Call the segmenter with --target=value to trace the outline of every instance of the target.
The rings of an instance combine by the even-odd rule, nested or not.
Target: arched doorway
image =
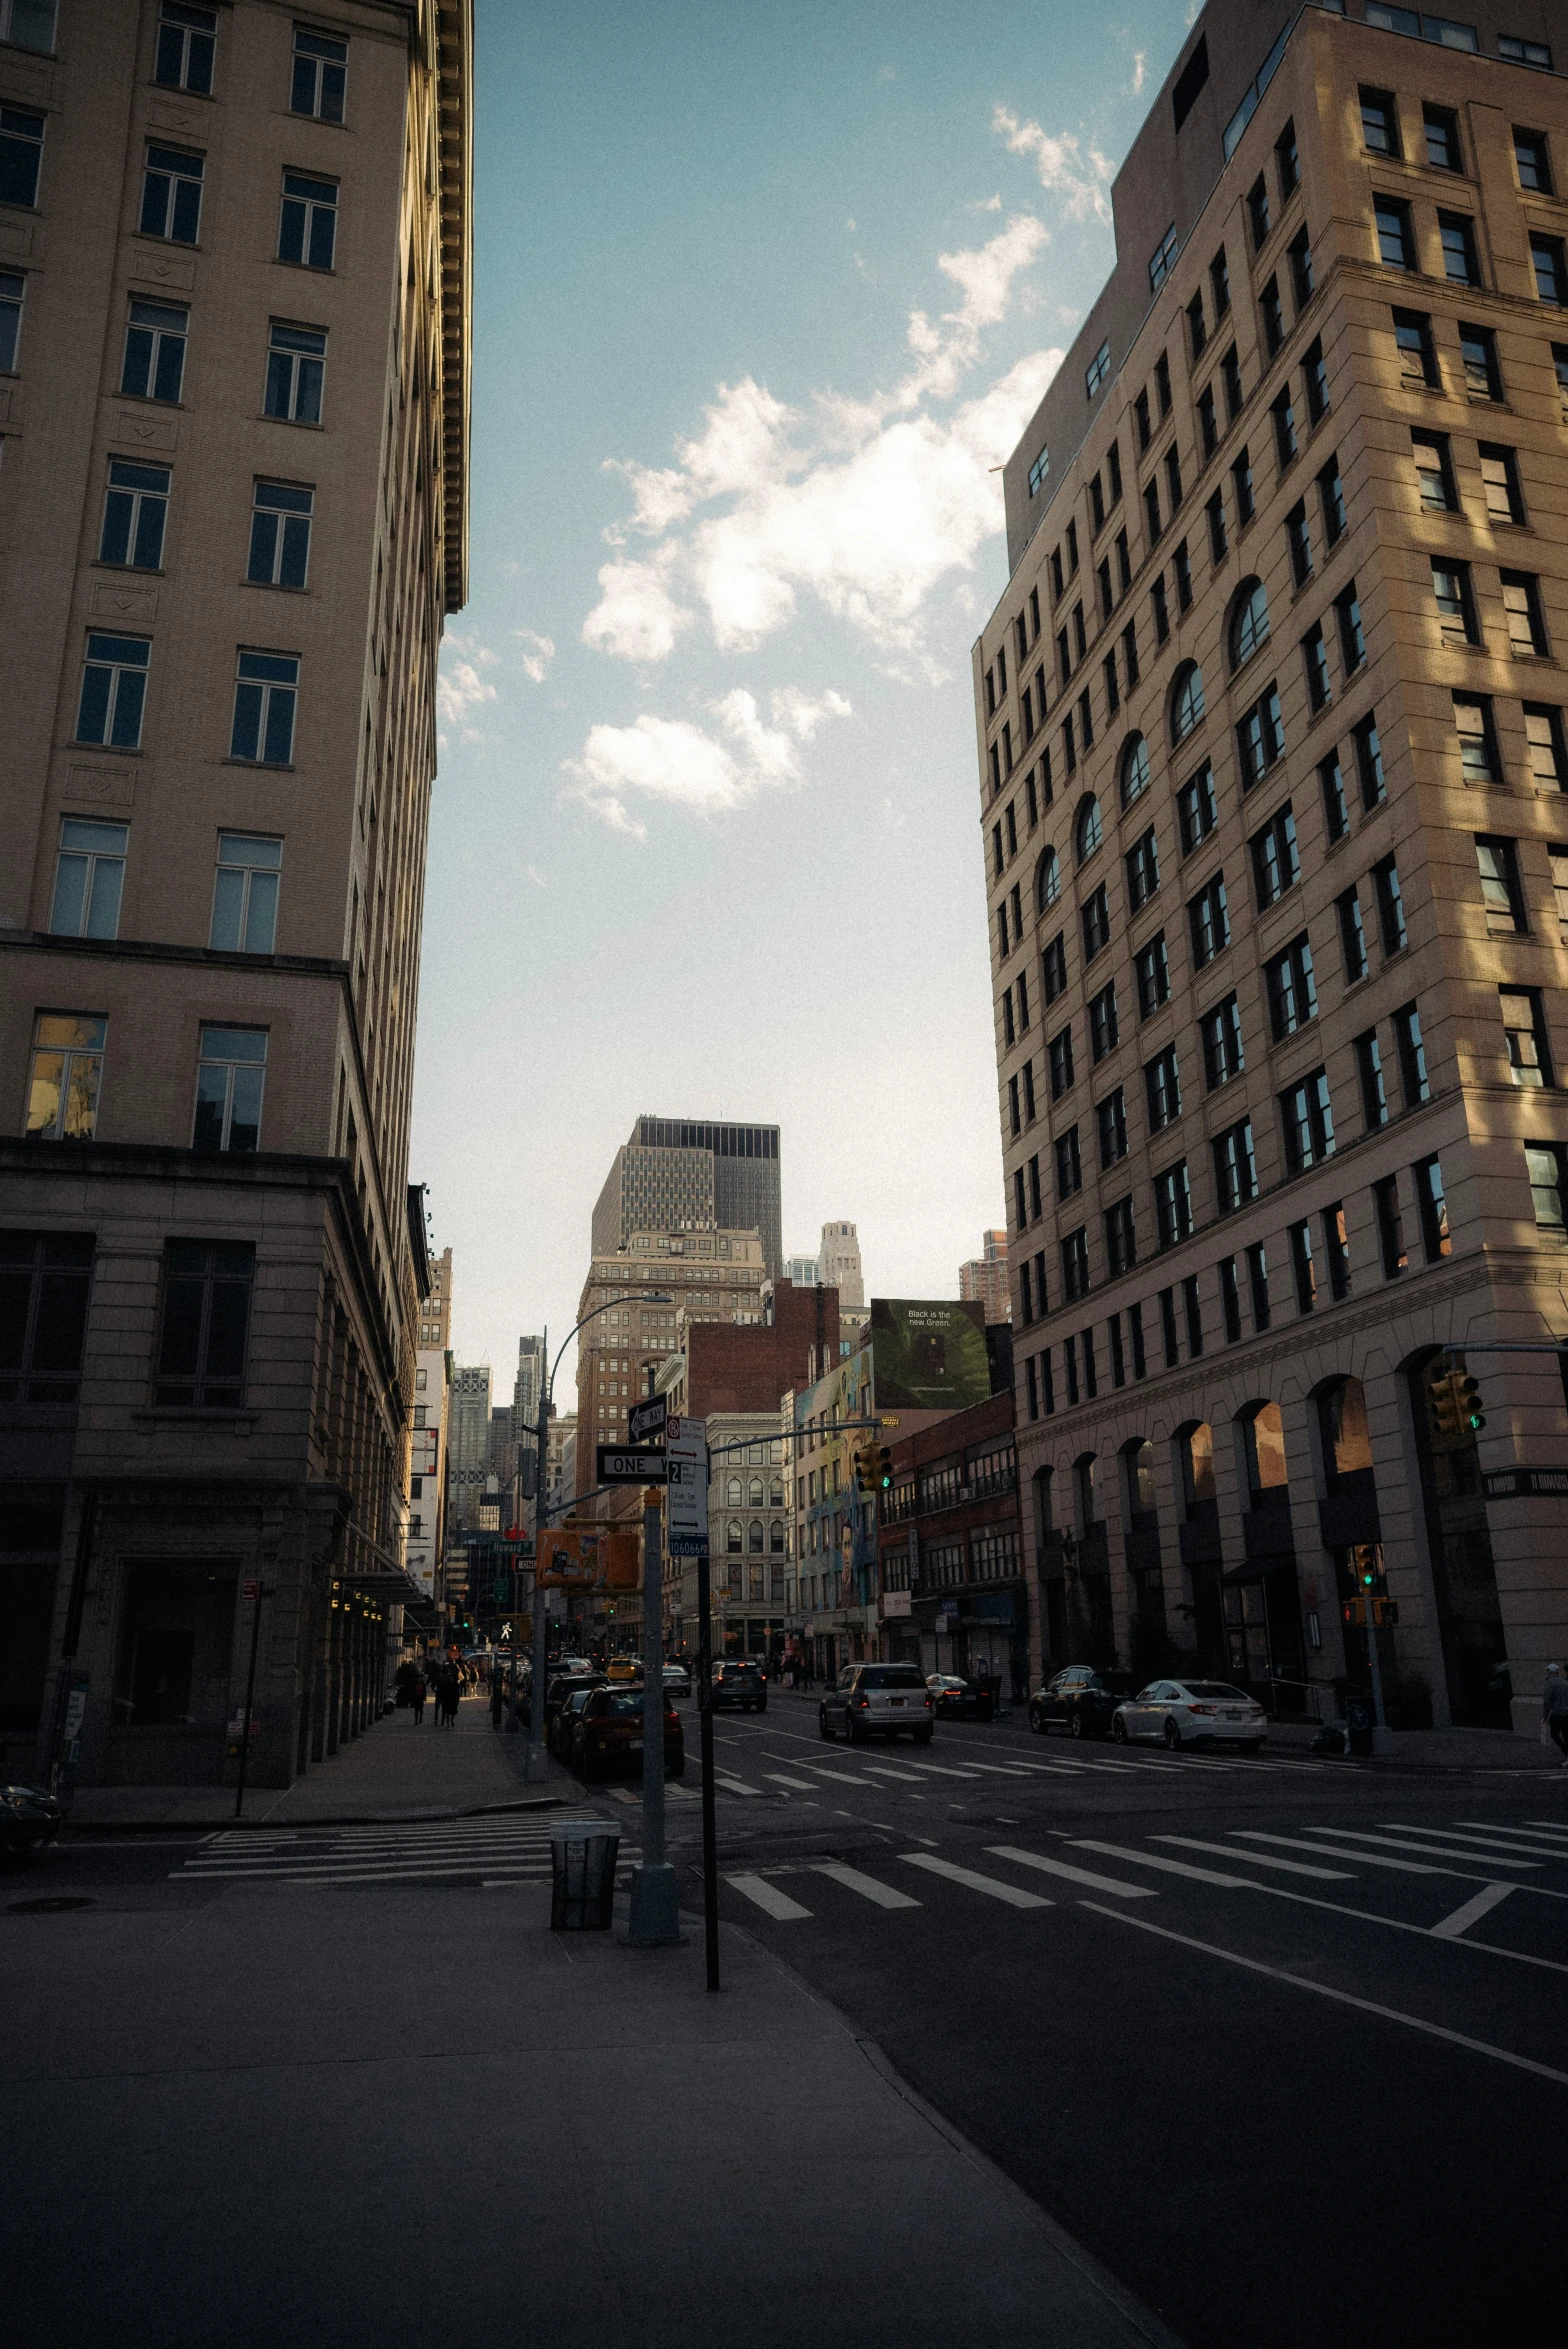
[[[1229,1675],[1273,1712],[1298,1717],[1306,1711],[1307,1692],[1300,1598],[1289,1497],[1282,1413],[1273,1399],[1249,1405],[1236,1417],[1247,1503],[1242,1521],[1244,1558],[1223,1576],[1223,1599]]]
[[[1199,1672],[1221,1677],[1229,1667],[1224,1636],[1220,1579],[1223,1566],[1214,1471],[1213,1428],[1205,1421],[1193,1421],[1178,1429],[1175,1441],[1178,1488],[1182,1496],[1181,1555],[1189,1576],[1192,1593],[1190,1610]]]
[[[1133,1438],[1121,1448],[1130,1612],[1127,1662],[1133,1672],[1147,1678],[1168,1666],[1169,1640],[1165,1609],[1162,1559],[1155,1484],[1154,1445],[1146,1438]]]

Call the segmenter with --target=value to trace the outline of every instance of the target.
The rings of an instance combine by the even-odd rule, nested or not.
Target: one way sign
[[[600,1444],[596,1449],[597,1482],[601,1485],[620,1483],[662,1483],[666,1481],[666,1455],[662,1447],[621,1447]]]
[[[628,1430],[630,1441],[634,1444],[657,1442],[662,1443],[667,1422],[667,1398],[661,1395],[652,1397],[631,1407],[628,1416]]]

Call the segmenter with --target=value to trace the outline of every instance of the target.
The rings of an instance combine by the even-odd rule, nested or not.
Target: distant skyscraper
[[[796,1288],[810,1288],[822,1285],[820,1260],[816,1256],[801,1256],[787,1258],[784,1269],[784,1275]]]
[[[491,1373],[488,1365],[456,1368],[453,1375],[449,1427],[450,1488],[449,1493],[450,1522],[455,1531],[476,1525],[478,1506],[489,1470],[491,1430]]]
[[[688,1229],[756,1230],[762,1239],[764,1262],[770,1279],[778,1277],[782,1258],[779,1128],[669,1119],[640,1115],[629,1140],[619,1151],[594,1209],[591,1239],[594,1257],[613,1255],[636,1233],[667,1233]]]
[[[856,1225],[848,1222],[828,1222],[822,1226],[819,1259],[821,1285],[838,1289],[840,1308],[858,1309],[865,1305],[864,1284]]]
[[[982,1234],[982,1257],[965,1262],[959,1267],[960,1300],[977,1300],[982,1303],[987,1323],[1011,1322],[1011,1297],[1008,1278],[1007,1233],[1003,1230],[988,1230]]]

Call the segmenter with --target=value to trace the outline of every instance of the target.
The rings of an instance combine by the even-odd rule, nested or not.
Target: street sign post
[[[667,1421],[664,1457],[667,1463],[668,1496],[667,1541],[671,1557],[699,1557],[708,1547],[708,1452],[705,1420],[673,1417]]]
[[[667,1426],[667,1397],[655,1396],[632,1406],[628,1414],[628,1433],[631,1443],[640,1444],[662,1439]]]
[[[712,1670],[711,1596],[708,1526],[709,1455],[705,1420],[699,1418],[670,1416],[666,1424],[665,1445],[668,1473],[666,1504],[666,1538],[671,1557],[694,1557],[697,1562],[699,1637],[699,1707],[706,1975],[709,1991],[719,1990],[716,1828],[713,1733],[711,1704]]]
[[[652,1446],[624,1446],[597,1445],[596,1450],[597,1482],[601,1485],[621,1483],[646,1484],[664,1482],[666,1455],[663,1449]]]

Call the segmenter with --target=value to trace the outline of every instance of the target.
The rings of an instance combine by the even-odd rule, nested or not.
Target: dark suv
[[[734,1707],[762,1712],[766,1710],[767,1698],[766,1677],[755,1659],[728,1659],[714,1664],[709,1698],[711,1710]]]
[[[1053,1728],[1065,1728],[1074,1738],[1107,1737],[1116,1707],[1137,1694],[1141,1684],[1133,1673],[1111,1669],[1099,1670],[1082,1665],[1066,1668],[1038,1690],[1027,1706],[1030,1729],[1043,1735]]]

